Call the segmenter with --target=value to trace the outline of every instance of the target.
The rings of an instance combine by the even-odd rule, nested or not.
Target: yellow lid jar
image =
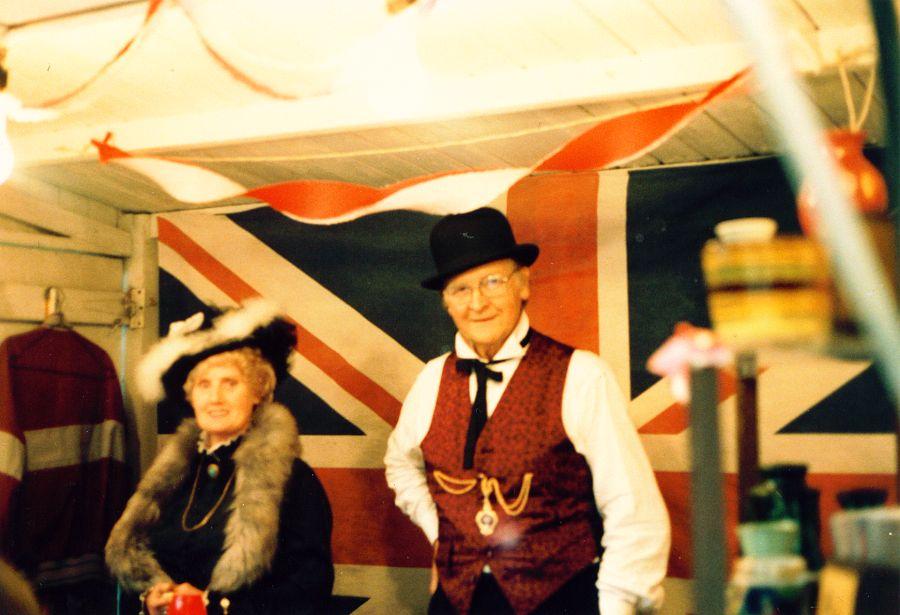
[[[707,287],[710,317],[716,331],[725,342],[737,348],[752,348],[772,345],[822,348],[829,342],[832,324],[833,300],[830,290],[830,276],[826,255],[819,244],[802,236],[775,236],[776,221],[766,218],[745,218],[721,223],[716,227],[717,238],[706,242],[701,253],[701,263]]]

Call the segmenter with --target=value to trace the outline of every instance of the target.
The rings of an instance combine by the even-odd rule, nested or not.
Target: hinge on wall
[[[123,324],[125,324],[131,329],[139,329],[144,327],[144,312],[146,304],[146,293],[144,288],[129,288],[123,299],[124,309],[124,313]]]

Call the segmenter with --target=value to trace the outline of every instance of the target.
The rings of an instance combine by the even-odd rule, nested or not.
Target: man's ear
[[[519,283],[520,287],[519,295],[522,301],[527,301],[530,297],[530,268],[526,266],[522,266],[518,272],[520,279]]]

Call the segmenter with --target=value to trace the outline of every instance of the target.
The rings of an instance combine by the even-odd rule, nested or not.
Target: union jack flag
[[[424,612],[431,553],[421,532],[396,510],[383,476],[383,451],[407,390],[426,360],[450,349],[454,330],[435,293],[421,289],[418,282],[433,273],[427,235],[437,216],[412,209],[386,211],[331,225],[308,224],[264,205],[215,213],[187,212],[158,215],[161,331],[198,310],[201,302],[228,305],[259,294],[276,301],[297,325],[298,341],[290,375],[276,396],[295,413],[301,427],[304,458],[315,468],[328,493],[335,517],[336,592],[347,612]],[[687,410],[673,401],[666,384],[644,370],[646,359],[669,335],[678,320],[709,327],[698,251],[719,220],[753,215],[775,217],[787,232],[798,230],[790,193],[774,160],[750,163],[653,171],[611,171],[533,175],[519,182],[491,205],[507,213],[519,240],[538,243],[543,251],[532,271],[533,294],[527,309],[534,327],[567,343],[599,352],[612,366],[622,388],[631,394],[630,412],[655,469],[672,518],[673,548],[667,582],[667,613],[689,613],[691,573]],[[825,519],[836,506],[835,492],[850,487],[877,486],[893,492],[895,453],[893,410],[870,363],[782,351],[761,354],[759,388],[762,463],[798,462],[809,465],[809,484],[821,490],[824,548],[831,551]],[[735,408],[732,383],[722,380],[720,410],[731,550],[734,555]],[[171,431],[174,417],[160,416],[160,431]]]

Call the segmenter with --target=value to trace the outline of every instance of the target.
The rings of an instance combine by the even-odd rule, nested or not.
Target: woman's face
[[[233,362],[213,362],[206,366],[200,364],[189,399],[194,411],[198,426],[208,434],[209,446],[225,441],[243,432],[249,425],[254,408],[260,400],[249,384],[241,369]]]

